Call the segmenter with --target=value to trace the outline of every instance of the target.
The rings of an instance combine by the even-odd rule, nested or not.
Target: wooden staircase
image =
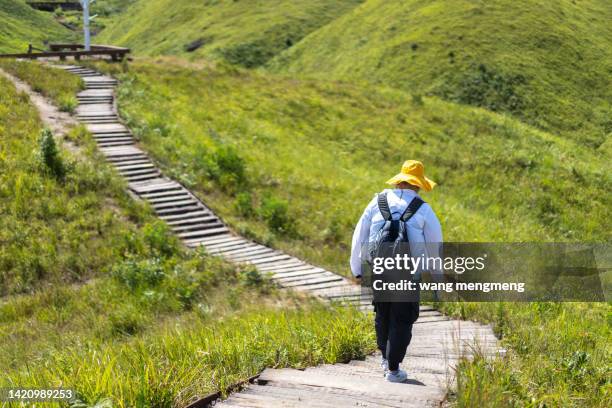
[[[292,256],[235,234],[195,195],[179,183],[164,176],[147,155],[137,145],[129,129],[121,123],[113,103],[116,80],[90,69],[72,65],[57,66],[82,77],[87,88],[78,94],[77,118],[88,127],[105,157],[128,182],[129,190],[138,197],[151,205],[157,215],[167,223],[175,234],[190,248],[204,247],[208,253],[222,256],[232,262],[249,264],[266,273],[281,287],[305,292],[331,302],[350,303],[363,310],[371,310],[371,299],[361,293],[361,288],[342,276],[310,264]],[[405,384],[390,384],[384,380],[378,358],[371,356],[362,361],[352,361],[347,364],[324,365],[303,370],[283,369],[266,369],[254,383],[217,404],[224,407],[406,407],[440,406],[453,382],[454,368],[461,357],[470,357],[476,351],[488,355],[495,355],[498,351],[497,341],[490,327],[467,321],[452,320],[429,307],[422,306],[419,320],[414,324],[413,339],[403,366],[408,371],[410,380]],[[193,406],[206,406],[196,402]]]

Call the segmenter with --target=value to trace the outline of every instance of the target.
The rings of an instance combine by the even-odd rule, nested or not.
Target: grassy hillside
[[[450,6],[447,1],[425,0],[370,0],[313,33],[270,63],[272,70],[293,75],[311,75],[319,78],[349,80],[365,80],[401,88],[415,93],[440,95],[447,99],[508,113],[544,130],[571,136],[581,143],[598,148],[612,131],[612,85],[610,81],[612,69],[612,3],[605,0],[560,1],[556,2],[527,0],[455,1]]]
[[[235,64],[251,67],[262,65],[271,58],[299,41],[306,35],[359,4],[363,0],[315,0],[304,2],[281,0],[239,0],[210,0],[197,2],[186,0],[141,0],[132,5],[122,14],[112,20],[96,41],[128,46],[143,55],[178,54],[198,57],[221,58]]]
[[[437,99],[413,97],[400,91],[309,80],[284,79],[241,70],[204,68],[164,59],[152,63],[142,62],[131,66],[129,72],[121,74],[118,66],[104,66],[122,77],[119,96],[120,110],[142,142],[168,172],[194,188],[219,213],[238,230],[337,271],[346,273],[351,230],[365,204],[407,157],[422,159],[439,187],[426,197],[440,216],[447,241],[499,241],[610,240],[610,162],[594,157],[591,150],[567,139],[539,131],[507,117]],[[466,362],[459,371],[459,394],[455,397],[458,406],[582,406],[605,407],[610,403],[607,342],[610,335],[608,304],[485,304],[442,304],[449,314],[492,322],[509,351],[506,360]]]
[[[11,85],[2,77],[0,97],[0,213],[3,227],[0,231],[2,246],[0,253],[0,296],[12,293],[27,292],[48,284],[64,284],[86,280],[108,269],[126,249],[124,238],[133,232],[133,225],[124,222],[122,213],[104,205],[106,198],[126,202],[127,197],[122,191],[122,185],[101,163],[76,161],[73,155],[50,144],[48,139],[41,138],[41,127],[36,110],[29,104],[27,96],[15,93]],[[55,80],[62,79],[63,92],[68,92],[71,84],[73,93],[79,89],[79,80],[59,70],[48,73]],[[133,207],[132,216],[137,216],[140,211]],[[61,90],[52,93],[61,99]],[[80,130],[76,129],[72,135],[78,135]]]
[[[35,10],[25,4],[25,0],[0,0],[0,53],[7,53],[26,52],[29,42],[38,48],[44,49],[44,42],[49,41],[64,41],[73,38],[74,33],[54,20],[52,14]]]
[[[163,224],[154,220],[150,212],[129,198],[117,176],[94,152],[92,136],[78,127],[69,137],[82,148],[74,155],[47,137],[41,138],[41,124],[26,95],[18,93],[4,77],[0,77],[0,298],[0,387],[73,388],[78,394],[71,406],[163,407],[184,406],[195,397],[214,392],[253,375],[267,366],[301,366],[348,360],[374,350],[369,317],[352,310],[323,307],[318,302],[275,291],[264,277],[249,268],[236,268],[206,254],[184,250]],[[56,81],[68,73],[25,63],[14,72],[45,90],[50,96],[62,94],[68,81]]]
[[[534,129],[510,118],[432,98],[417,98],[400,91],[308,80],[285,79],[243,71],[191,67],[185,68],[166,59],[153,64],[143,63],[132,66],[120,88],[119,99],[122,112],[146,146],[161,163],[182,180],[205,193],[205,199],[238,228],[267,240],[278,238],[279,246],[339,271],[344,269],[353,224],[374,193],[384,187],[383,183],[408,158],[420,158],[441,187],[425,197],[442,216],[447,241],[607,240],[612,229],[607,211],[610,205],[610,162],[593,155],[591,150],[571,141]],[[295,228],[295,233],[285,233],[287,228]]]

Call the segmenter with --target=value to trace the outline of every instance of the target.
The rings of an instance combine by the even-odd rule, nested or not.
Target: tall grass
[[[28,45],[31,44],[40,49],[45,49],[45,42],[54,41],[70,41],[74,39],[75,35],[72,31],[55,21],[51,14],[35,10],[26,4],[26,2],[21,0],[0,0],[0,20],[2,23],[2,28],[0,31],[0,53],[26,53],[28,49]]]
[[[145,234],[136,231],[134,223],[152,222],[152,217],[142,206],[132,203],[124,190],[124,185],[110,168],[90,151],[78,160],[54,141],[49,131],[45,131],[40,139],[41,125],[36,110],[29,104],[27,95],[18,93],[8,81],[2,78],[0,86],[0,127],[2,134],[0,141],[0,214],[2,218],[0,262],[0,295],[28,292],[50,283],[67,284],[84,281],[107,271],[127,254],[144,253],[146,249],[134,248],[134,242],[144,241]],[[46,86],[57,84],[60,89],[47,93],[57,95],[68,90],[67,84],[54,82],[55,72],[49,71],[48,76],[23,77]],[[69,133],[71,138],[89,137],[80,127]],[[36,70],[45,71],[36,65]]]
[[[195,2],[187,0],[161,0],[143,1],[137,0],[120,14],[110,20],[100,35],[100,41],[131,47],[142,55],[152,55],[169,54],[190,57],[208,57],[247,67],[261,66],[277,54],[291,47],[310,33],[358,5],[363,0],[312,0],[300,3],[285,0],[251,1],[213,1]],[[164,34],[171,28],[173,35],[169,36]]]
[[[0,62],[0,67],[13,75],[30,84],[33,90],[40,93],[53,100],[61,111],[73,113],[77,106],[76,93],[84,88],[84,83],[79,77],[71,74],[61,69],[57,69],[46,66],[36,62],[25,62],[14,60],[4,60]]]
[[[82,145],[78,162],[46,130],[42,131],[38,116],[25,94],[18,93],[8,81],[0,77],[0,219],[0,296],[0,387],[61,387],[76,389],[78,398],[70,403],[74,406],[110,405],[123,407],[182,406],[198,396],[225,389],[228,385],[251,376],[267,366],[300,366],[358,358],[374,350],[369,318],[356,310],[325,308],[316,301],[277,291],[267,278],[252,268],[238,268],[200,251],[185,251],[164,223],[154,221],[149,210],[127,198],[122,181],[93,153],[91,136],[81,127],[70,132],[69,139]],[[57,83],[47,78],[24,76],[47,86]]]
[[[193,187],[238,230],[340,271],[345,267],[351,226],[370,197],[407,156],[421,158],[440,187],[427,197],[442,219],[447,240],[515,241],[576,240],[609,240],[609,163],[579,144],[529,127],[507,117],[426,97],[414,97],[399,91],[308,80],[289,80],[233,69],[204,68],[165,59],[160,62],[145,61],[129,67],[101,67],[121,75],[120,104],[124,116],[142,142],[168,172]],[[443,304],[449,314],[493,322],[509,351],[506,360],[465,362],[459,369],[457,405],[465,406],[608,406],[610,401],[609,304],[514,304],[495,305]],[[276,225],[279,218],[296,224],[295,235]],[[235,294],[227,302],[236,305]]]
[[[611,364],[612,360],[610,317],[610,305],[600,303],[551,303],[542,302],[529,304],[444,304],[441,308],[452,316],[476,318],[494,325],[497,335],[501,337],[501,343],[508,351],[503,359],[492,360],[479,356],[472,362],[464,361],[458,369],[458,386],[455,402],[459,407],[490,406],[519,407],[607,407],[612,404]]]
[[[241,232],[338,271],[345,271],[352,229],[361,212],[374,193],[385,187],[383,181],[396,172],[405,158],[421,158],[432,178],[441,185],[425,197],[441,217],[447,241],[606,240],[611,229],[606,209],[609,205],[609,162],[576,143],[529,127],[507,117],[431,98],[422,98],[421,102],[400,91],[317,81],[288,79],[242,71],[224,69],[184,67],[178,62],[165,59],[131,65],[118,91],[121,112],[143,144],[168,172],[202,193],[206,201]],[[297,233],[282,232],[291,223]],[[218,161],[230,150],[233,157]],[[219,165],[224,161],[233,165]]]
[[[27,371],[16,372],[8,377],[8,383],[23,386],[40,386],[61,385],[76,388],[81,399],[91,405],[109,397],[117,406],[183,406],[195,396],[223,390],[232,384],[256,374],[265,367],[299,367],[341,361],[364,356],[372,350],[372,338],[366,334],[371,323],[359,311],[346,309],[333,310],[314,306],[301,311],[297,310],[280,311],[274,308],[265,308],[255,311],[249,311],[214,322],[193,318],[183,323],[121,341],[103,343],[94,339],[84,348],[65,348],[56,350],[47,357],[45,363],[31,362]]]
[[[281,54],[268,64],[272,70],[294,76],[312,76],[323,79],[372,82],[400,88],[413,93],[438,95],[450,100],[483,107],[493,111],[508,113],[531,125],[588,145],[595,154],[609,148],[610,116],[612,112],[612,96],[609,78],[612,32],[608,23],[612,15],[611,2],[604,0],[538,2],[523,0],[454,1],[452,7],[447,7],[444,2],[427,0],[368,0],[351,12],[344,14]]]

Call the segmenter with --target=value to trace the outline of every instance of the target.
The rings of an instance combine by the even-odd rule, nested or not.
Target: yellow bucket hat
[[[396,185],[402,182],[407,182],[410,184],[420,187],[427,192],[432,190],[436,186],[436,182],[424,176],[424,166],[420,161],[412,160],[407,160],[402,164],[401,172],[396,175],[387,181],[386,183],[392,185]]]

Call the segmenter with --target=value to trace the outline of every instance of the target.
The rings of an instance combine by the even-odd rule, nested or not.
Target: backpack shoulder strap
[[[387,198],[386,193],[379,193],[378,196],[378,207],[384,219],[387,221],[392,219],[392,215],[390,211]]]
[[[404,212],[400,218],[403,222],[407,222],[418,210],[424,202],[421,198],[417,197],[415,197],[409,204]]]

